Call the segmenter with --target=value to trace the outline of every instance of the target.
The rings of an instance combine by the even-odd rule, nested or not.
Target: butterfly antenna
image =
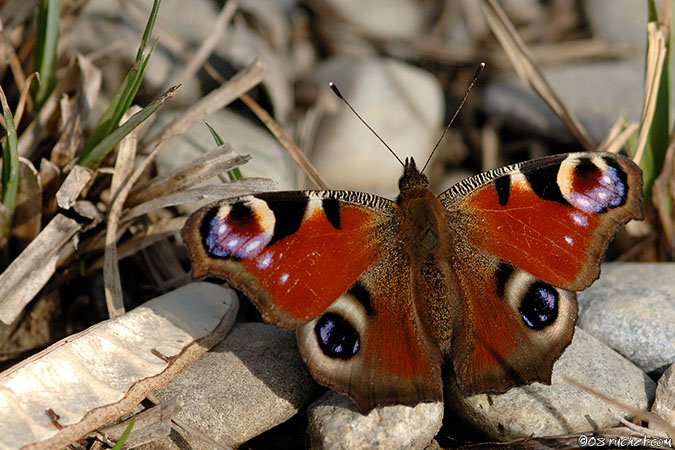
[[[475,73],[473,78],[470,84],[467,89],[465,94],[460,104],[446,127],[440,136],[438,140],[430,154],[420,173],[423,173],[440,144],[446,134],[452,125],[455,119],[461,110],[467,99],[470,92],[481,73],[485,66],[485,62],[481,62]]]
[[[403,162],[399,157],[371,126],[362,118],[345,98],[341,93],[337,87],[333,82],[329,82],[328,84],[336,96],[343,101],[362,123],[374,134],[387,149],[391,152],[401,165],[406,166]]]

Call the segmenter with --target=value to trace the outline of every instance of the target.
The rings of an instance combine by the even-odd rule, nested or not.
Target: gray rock
[[[437,79],[427,72],[392,59],[377,59],[359,60],[333,59],[318,67],[315,77],[325,85],[330,81],[334,81],[348,100],[358,112],[378,133],[402,159],[411,156],[415,158],[421,168],[440,134],[443,117],[443,92]],[[323,118],[319,127],[312,156],[314,164],[332,188],[364,190],[390,196],[398,194],[397,181],[402,172],[401,166],[379,141],[344,104],[334,97],[336,113]]]
[[[402,405],[377,407],[365,415],[358,410],[351,399],[334,391],[329,391],[308,408],[308,432],[312,449],[331,449],[329,450],[348,449],[390,449],[394,448],[423,449],[427,447],[440,428],[443,415],[443,402],[422,402],[413,407]]]
[[[669,366],[675,362],[675,263],[608,263],[603,265],[601,277],[590,288],[578,294],[580,309],[579,326],[592,335],[627,358],[648,373],[661,373]]]
[[[595,37],[599,37],[611,44],[626,44],[635,47],[636,55],[643,55],[645,49],[647,34],[648,7],[647,2],[637,2],[633,0],[584,0],[581,5]]]
[[[602,141],[611,127],[622,114],[629,121],[639,122],[643,98],[644,61],[640,60],[584,63],[545,69],[544,74],[562,100],[577,117],[592,137],[598,142]],[[532,133],[566,142],[572,142],[572,136],[563,123],[541,98],[515,75],[510,75],[491,83],[485,90],[482,97],[482,106],[485,111],[511,129]]]
[[[446,406],[455,410],[463,419],[494,440],[509,440],[532,436],[536,437],[596,430],[618,425],[620,418],[630,416],[626,411],[607,403],[599,398],[564,381],[563,377],[568,377],[580,383],[637,409],[646,410],[654,397],[655,384],[643,371],[584,331],[577,328],[572,342],[554,366],[551,386],[539,383],[512,389],[503,394],[482,394],[466,397],[460,393],[454,378],[446,381]]]
[[[182,374],[164,387],[155,391],[160,400],[180,396],[185,406],[177,417],[221,444],[236,446],[287,420],[297,413],[318,391],[318,386],[308,373],[297,349],[294,332],[261,323],[238,323],[223,342],[205,354]],[[180,430],[180,437],[173,436],[154,443],[152,448],[185,448],[179,442],[187,443],[192,449],[202,449],[213,448],[196,437]]]
[[[654,402],[652,406],[651,412],[656,415],[675,428],[675,363],[667,369],[658,381]],[[655,421],[650,421],[648,428],[663,432],[669,432],[662,424]]]

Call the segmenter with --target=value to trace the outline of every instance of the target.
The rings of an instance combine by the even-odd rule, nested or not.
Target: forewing
[[[227,280],[231,285],[245,293],[259,308],[265,321],[288,328],[296,328],[320,314],[355,282],[360,275],[378,259],[382,251],[380,244],[392,222],[395,204],[382,198],[366,194],[336,191],[295,191],[258,194],[226,200],[204,207],[190,217],[182,232],[192,260],[193,278],[212,276]]]
[[[620,225],[631,219],[641,219],[642,178],[640,170],[629,158],[609,153],[573,153],[538,159],[481,174],[463,181],[439,196],[448,213],[448,224],[460,238],[548,283],[570,290],[583,290],[599,276],[600,264],[609,241]]]

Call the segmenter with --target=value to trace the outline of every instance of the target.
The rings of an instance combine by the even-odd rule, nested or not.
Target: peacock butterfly
[[[437,197],[429,190],[427,177],[418,170],[413,159],[406,159],[396,202],[361,191],[306,191],[272,192],[227,199],[201,208],[190,217],[181,232],[192,259],[193,277],[218,276],[248,296],[259,309],[265,322],[296,330],[299,350],[316,381],[349,395],[364,412],[382,404],[409,404],[442,398],[441,363],[449,360],[464,393],[497,392],[535,381],[550,383],[553,364],[572,340],[577,313],[576,293],[598,279],[602,254],[619,226],[629,220],[641,218],[642,171],[628,158],[610,153],[571,153],[541,158],[479,174],[460,182]]]

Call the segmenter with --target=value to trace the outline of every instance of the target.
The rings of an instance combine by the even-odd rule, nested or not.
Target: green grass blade
[[[659,20],[658,17],[658,11],[654,0],[650,0],[647,2],[648,10],[648,21],[650,22],[654,22]]]
[[[653,118],[644,151],[638,163],[643,172],[643,196],[645,205],[650,203],[652,190],[655,181],[662,172],[668,146],[670,123],[670,82],[669,71],[674,28],[675,24],[671,23],[670,38],[666,43],[666,54],[663,65]],[[650,0],[648,4],[650,21],[658,20],[654,3]]]
[[[6,209],[8,216],[2,222],[4,229],[0,230],[0,236],[7,237],[12,225],[12,219],[16,205],[19,185],[19,160],[17,138],[13,117],[3,90],[0,86],[0,101],[6,126],[6,139],[2,146],[2,171],[0,175],[0,185],[2,189],[2,203]]]
[[[136,62],[143,60],[143,55],[147,46],[147,43],[150,39],[156,20],[159,10],[161,0],[155,0],[147,22],[141,42],[136,57]]]
[[[104,114],[99,121],[94,131],[90,137],[83,151],[83,157],[87,154],[117,127],[122,117],[133,101],[139,88],[143,78],[145,69],[149,61],[151,54],[154,49],[154,44],[149,53],[141,62],[134,65],[127,74]]]
[[[121,450],[127,440],[134,425],[136,416],[132,416],[129,421],[129,424],[114,446],[113,446],[111,450]]]
[[[142,82],[145,70],[156,45],[157,41],[156,39],[148,53],[144,55],[147,44],[155,24],[160,4],[160,0],[155,0],[150,15],[146,24],[145,31],[138,50],[135,63],[129,71],[121,84],[103,116],[102,116],[84,148],[81,159],[87,160],[91,151],[102,142],[102,140],[115,130],[123,116],[132,103]]]
[[[99,162],[127,135],[157,110],[165,100],[169,98],[177,88],[177,86],[173,86],[159,98],[132,116],[119,127],[101,140],[93,149],[81,158],[78,164],[87,167],[91,167]]]
[[[35,99],[36,108],[39,110],[53,90],[56,82],[57,49],[59,36],[60,4],[59,0],[40,0],[37,11],[37,34],[35,48],[35,67],[40,76],[40,82],[35,92]]]
[[[240,171],[238,167],[233,169],[226,172],[230,181],[233,181],[244,178]],[[204,122],[208,128],[217,145],[219,146],[224,144],[223,140],[209,123]],[[222,181],[227,181],[225,180],[221,178]]]

